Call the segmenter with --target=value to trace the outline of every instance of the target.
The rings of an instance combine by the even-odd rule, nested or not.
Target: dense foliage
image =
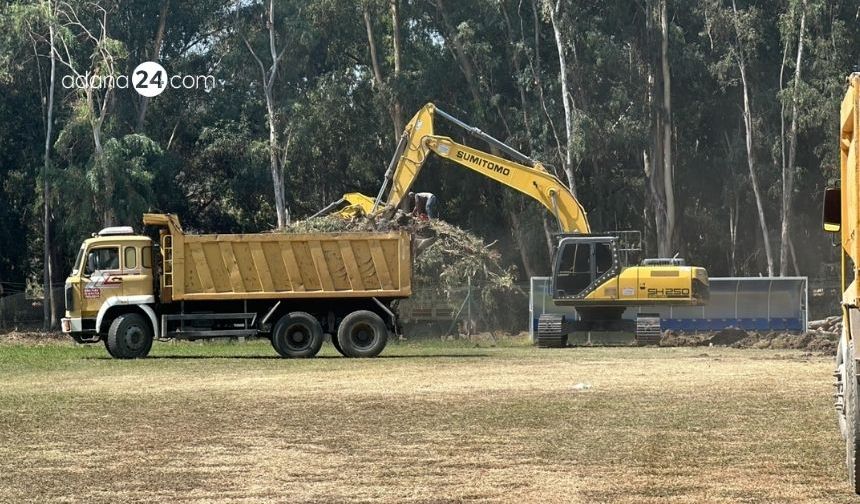
[[[813,276],[835,256],[819,225],[820,192],[835,179],[838,103],[858,54],[857,5],[849,0],[653,0],[589,2],[536,0],[277,0],[269,23],[269,2],[107,0],[58,2],[4,2],[0,16],[0,283],[7,293],[42,282],[44,179],[47,175],[53,282],[61,282],[80,240],[105,223],[139,224],[142,210],[178,213],[188,229],[223,232],[268,230],[277,226],[272,169],[282,169],[288,217],[300,220],[351,190],[375,195],[395,145],[395,131],[428,100],[555,168],[563,181],[569,167],[594,230],[641,229],[649,254],[657,253],[656,205],[642,159],[653,145],[655,99],[649,79],[660,72],[660,24],[653,15],[665,6],[672,167],[677,223],[671,248],[717,275],[767,275],[760,220],[767,221],[767,238],[779,269],[783,219],[791,219],[788,235],[793,248],[782,271]],[[473,173],[434,159],[418,179],[417,188],[439,195],[442,218],[493,242],[523,281],[529,274],[547,274],[549,221],[541,207]],[[170,75],[213,75],[212,89],[171,89],[146,101],[131,89],[85,91],[61,86],[61,78],[75,74],[129,75],[139,62],[158,59]],[[44,160],[52,27],[57,67],[49,163]],[[748,132],[764,217],[760,218],[751,184],[746,141]],[[271,73],[270,33],[281,62]],[[749,98],[749,129],[744,122],[744,88]],[[791,214],[784,213],[783,188],[788,186]],[[266,80],[271,74],[271,106],[267,111]],[[797,155],[787,155],[794,134]],[[567,115],[561,84],[569,91]]]

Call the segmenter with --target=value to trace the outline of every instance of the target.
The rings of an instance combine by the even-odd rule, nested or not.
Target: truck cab
[[[107,227],[84,241],[79,250],[71,273],[66,280],[64,290],[65,316],[62,320],[62,332],[70,334],[77,342],[94,342],[99,340],[99,334],[104,332],[114,317],[123,311],[122,306],[135,305],[152,315],[153,323],[156,317],[151,307],[155,302],[152,241],[149,237],[135,234],[130,226]]]

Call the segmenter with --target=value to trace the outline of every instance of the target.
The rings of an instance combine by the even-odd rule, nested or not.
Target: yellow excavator
[[[406,196],[431,153],[452,161],[529,196],[544,206],[557,220],[560,227],[553,260],[551,287],[553,300],[557,305],[574,306],[579,316],[577,320],[567,320],[563,315],[545,314],[539,318],[535,344],[544,347],[567,346],[568,336],[574,332],[605,331],[635,331],[639,343],[656,343],[659,339],[659,317],[654,331],[655,314],[645,314],[635,321],[621,319],[627,307],[705,304],[708,298],[708,276],[705,268],[688,266],[679,258],[647,259],[639,265],[626,265],[632,249],[623,232],[592,234],[583,206],[567,187],[540,163],[495,138],[428,103],[406,125],[376,199],[356,193],[350,193],[318,213],[328,213],[340,207],[337,213],[347,218],[363,213],[372,214],[384,208],[398,207]],[[457,142],[450,137],[437,135],[434,130],[435,118],[444,119],[490,145],[492,149],[511,158],[507,159]]]

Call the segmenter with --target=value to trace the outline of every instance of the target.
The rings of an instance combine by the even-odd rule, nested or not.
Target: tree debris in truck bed
[[[497,316],[502,304],[512,295],[522,295],[515,290],[513,269],[502,265],[500,253],[474,234],[438,219],[429,220],[416,218],[401,211],[392,214],[391,210],[372,216],[362,216],[347,220],[334,215],[323,216],[294,222],[284,230],[288,233],[371,231],[383,232],[397,230],[408,230],[414,238],[413,245],[413,288],[433,288],[453,301],[463,301],[454,296],[462,297],[462,290],[470,279],[475,290],[472,295],[480,298],[480,318]]]

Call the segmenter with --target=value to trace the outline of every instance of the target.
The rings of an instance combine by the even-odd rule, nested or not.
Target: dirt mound
[[[839,336],[834,333],[811,331],[804,333],[790,333],[773,331],[767,333],[749,332],[734,328],[730,328],[715,332],[695,333],[680,333],[673,331],[665,331],[661,339],[660,346],[730,346],[734,348],[773,349],[802,349],[830,354],[835,354]]]
[[[705,336],[697,334],[680,333],[670,330],[666,330],[663,334],[660,342],[660,346],[672,347],[675,346],[700,346],[704,337]]]
[[[735,328],[727,328],[713,334],[712,336],[704,341],[707,344],[723,346],[733,345],[734,344],[749,337],[749,334],[745,331]]]

